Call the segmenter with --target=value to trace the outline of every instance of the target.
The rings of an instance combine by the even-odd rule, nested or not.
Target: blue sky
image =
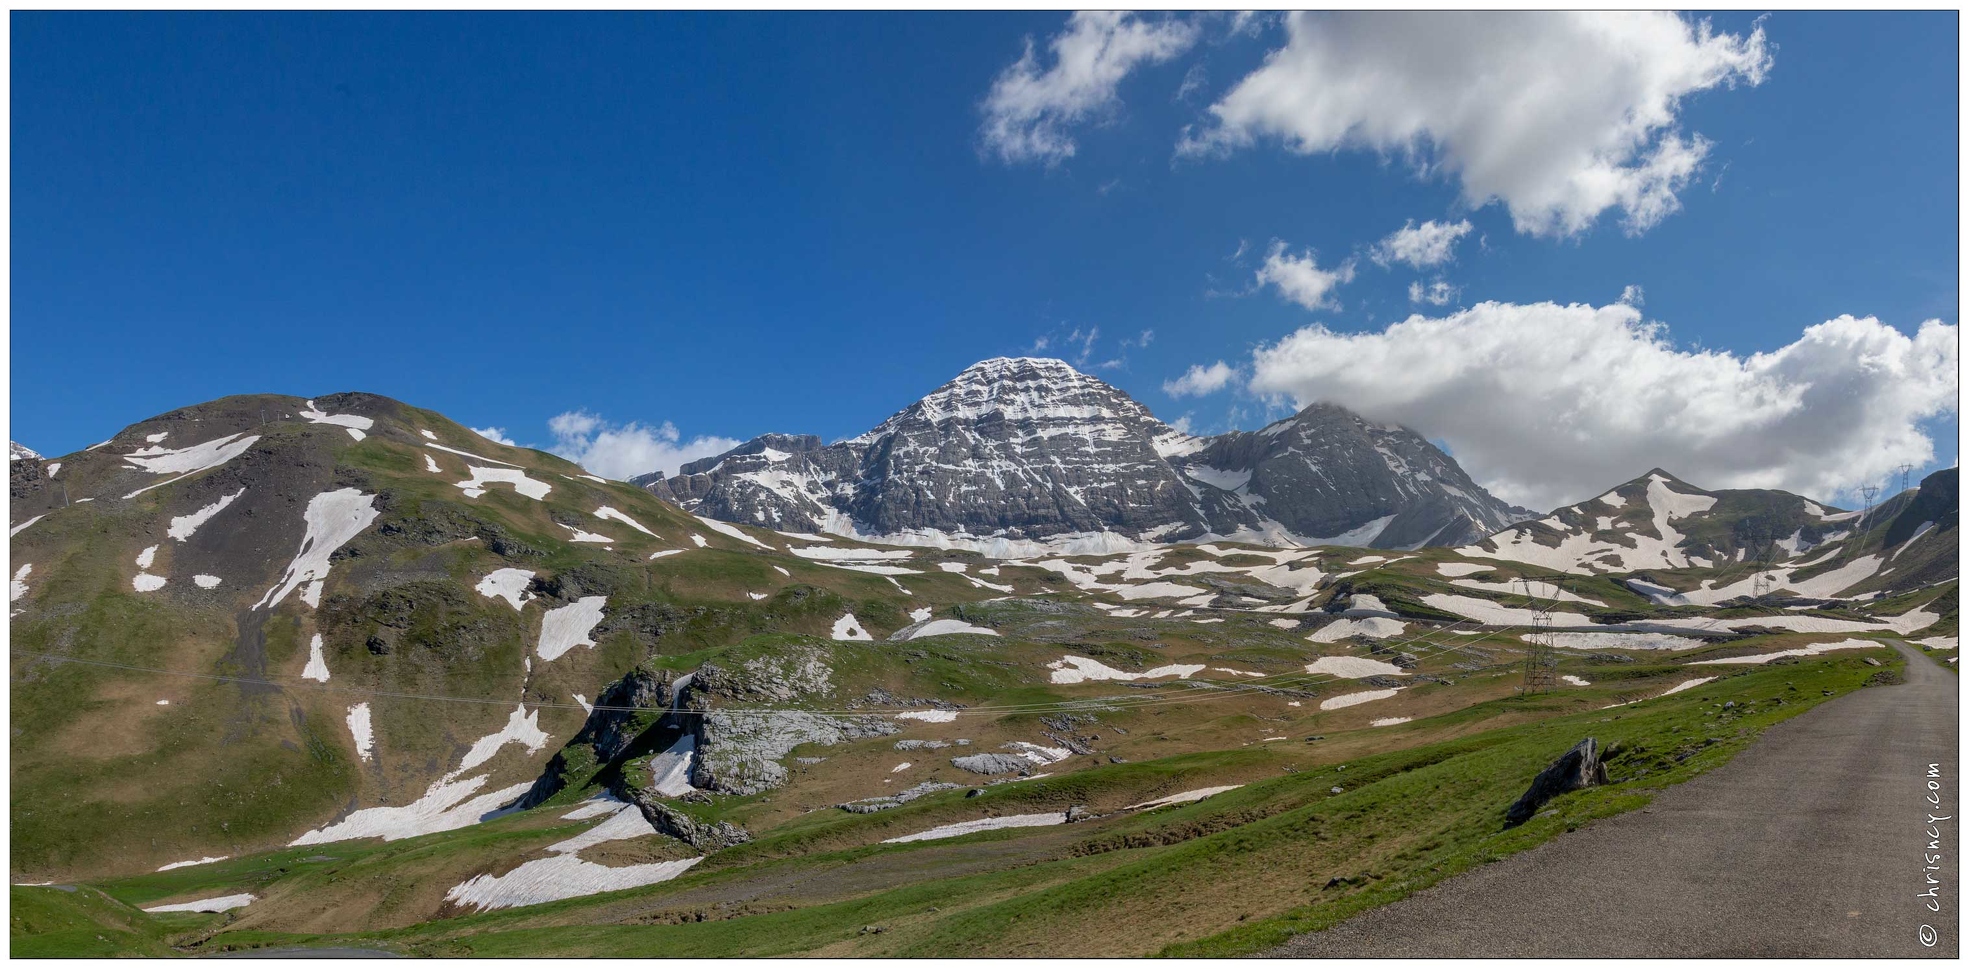
[[[1257,426],[1314,397],[1330,397],[1443,440],[1480,480],[1524,501],[1575,500],[1659,463],[1703,486],[1781,485],[1826,497],[1932,445],[1926,466],[1955,463],[1954,334],[1958,300],[1956,15],[1714,14],[1714,36],[1635,29],[1642,65],[1604,79],[1611,93],[1656,92],[1619,172],[1637,172],[1668,139],[1707,144],[1686,172],[1649,197],[1671,210],[1566,202],[1540,228],[1522,163],[1473,188],[1485,153],[1546,159],[1608,135],[1564,100],[1518,114],[1402,102],[1418,57],[1471,33],[1448,22],[1157,16],[1090,25],[1061,14],[132,15],[13,14],[13,438],[51,455],[81,448],[149,415],[231,393],[373,391],[546,446],[555,415],[585,412],[562,443],[602,464],[638,459],[605,449],[669,422],[681,437],[859,433],[979,358],[1038,351],[1067,358],[1199,432]],[[1608,326],[1610,354],[1650,320],[1660,369],[1622,374],[1646,405],[1578,404],[1596,381],[1560,378],[1498,333]],[[1775,353],[1840,314],[1872,318],[1911,340],[1925,319],[1950,325],[1911,350],[1870,329],[1794,350],[1797,364],[1720,375],[1707,351]],[[1487,25],[1526,67],[1526,90],[1575,73],[1572,35],[1543,23]],[[1264,96],[1232,97],[1249,77],[1297,57],[1321,78],[1376,78],[1355,105],[1305,108],[1285,75]],[[1947,406],[1910,399],[1858,360],[1947,344]],[[1378,264],[1374,246],[1408,223],[1470,224],[1438,265]],[[1410,388],[1418,353],[1480,356],[1510,377]],[[1697,445],[1664,438],[1661,426],[1711,426],[1789,392],[1805,402]],[[1314,300],[1282,284],[1295,266],[1346,275]],[[1208,394],[1172,394],[1185,371],[1223,361],[1226,378]],[[1413,115],[1436,119],[1402,147],[1361,132]],[[1091,81],[1059,68],[1075,38],[1098,45]],[[1717,409],[1689,412],[1647,387],[1686,382]],[[1306,354],[1374,354],[1386,371],[1307,362]],[[1414,313],[1455,320],[1436,335],[1387,328]],[[1602,312],[1571,318],[1516,316],[1544,300]],[[1329,146],[1304,134],[1338,116],[1361,124]],[[1385,62],[1319,60],[1333,39]],[[1440,282],[1443,305],[1411,300],[1410,285]],[[1732,436],[1783,445],[1750,457]],[[1534,414],[1593,413],[1532,428]],[[1555,471],[1511,469],[1514,453]]]

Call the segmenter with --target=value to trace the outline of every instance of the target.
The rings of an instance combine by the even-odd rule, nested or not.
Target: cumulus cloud
[[[1163,382],[1162,390],[1171,397],[1202,396],[1214,393],[1229,385],[1238,375],[1238,370],[1220,360],[1208,366],[1193,365],[1181,377]]]
[[[1319,267],[1314,253],[1308,249],[1297,255],[1288,252],[1285,242],[1274,241],[1263,264],[1254,276],[1257,286],[1271,285],[1276,288],[1281,296],[1309,310],[1336,308],[1328,296],[1334,288],[1352,280],[1356,270],[1353,261],[1349,260],[1330,270]]]
[[[504,429],[499,427],[490,427],[486,428],[470,428],[474,433],[484,438],[506,446],[517,446],[514,440],[507,436]]]
[[[1302,405],[1325,399],[1355,409],[1371,419],[1402,424],[1448,443],[1467,472],[1502,498],[1542,510],[1578,501],[1658,466],[1704,489],[1777,488],[1826,500],[1882,476],[1902,462],[1925,465],[1935,452],[1921,422],[1956,411],[1957,326],[1930,320],[1911,337],[1873,318],[1843,316],[1805,328],[1797,340],[1776,350],[1746,355],[1677,348],[1662,324],[1645,321],[1635,306],[1485,303],[1442,317],[1413,316],[1380,332],[1341,334],[1313,325],[1254,351],[1252,391],[1285,396]]]
[[[1410,219],[1405,225],[1380,241],[1371,251],[1371,256],[1377,264],[1385,267],[1397,262],[1405,263],[1418,270],[1436,266],[1451,260],[1456,243],[1473,229],[1472,224],[1466,220],[1450,223],[1427,221],[1417,225]]]
[[[1679,208],[1679,194],[1709,151],[1707,139],[1680,131],[1679,112],[1688,95],[1722,86],[1762,83],[1773,61],[1760,24],[1746,36],[1715,32],[1708,23],[1665,12],[1505,12],[1378,11],[1295,13],[1286,19],[1287,41],[1210,108],[1210,121],[1183,134],[1179,155],[1221,155],[1272,138],[1301,155],[1356,149],[1409,156],[1423,172],[1457,177],[1469,205],[1503,202],[1521,232],[1566,237],[1583,231],[1610,209],[1618,210],[1629,233],[1645,231]]]
[[[1425,303],[1435,306],[1444,306],[1451,302],[1460,292],[1459,288],[1442,279],[1437,279],[1426,285],[1419,281],[1411,282],[1408,289],[1410,303],[1421,304]]]
[[[1637,284],[1629,284],[1624,287],[1618,302],[1637,308],[1644,307],[1645,300],[1643,287]]]
[[[1192,47],[1198,35],[1192,24],[1172,18],[1144,19],[1127,12],[1083,11],[1072,14],[1064,30],[1049,40],[1050,64],[1045,66],[1032,38],[1026,38],[1023,56],[999,74],[981,106],[984,118],[980,132],[985,148],[1006,163],[1036,162],[1052,166],[1073,156],[1078,148],[1070,130],[1078,124],[1110,117],[1119,107],[1118,86],[1136,67],[1167,61]]]
[[[742,443],[738,440],[716,436],[699,436],[686,441],[672,422],[651,426],[633,422],[621,425],[611,424],[599,416],[583,411],[568,411],[553,418],[547,423],[557,442],[549,450],[602,477],[620,480],[655,471],[672,476],[683,463],[723,453]]]

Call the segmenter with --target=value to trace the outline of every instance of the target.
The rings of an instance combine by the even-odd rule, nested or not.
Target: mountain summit
[[[719,456],[684,465],[675,477],[642,476],[635,483],[702,516],[796,532],[824,532],[1019,556],[1039,546],[1095,552],[1144,542],[1229,538],[1278,545],[1342,544],[1392,548],[1470,542],[1531,514],[1499,501],[1470,480],[1450,457],[1407,428],[1374,424],[1335,405],[1319,404],[1257,432],[1196,438],[1164,423],[1121,390],[1054,358],[996,358],[980,362],[862,435],[828,446],[811,436],[765,435]]]

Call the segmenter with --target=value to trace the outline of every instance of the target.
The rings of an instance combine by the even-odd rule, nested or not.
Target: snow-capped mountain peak
[[[635,482],[703,516],[785,530],[842,534],[1025,553],[1036,544],[1121,544],[1225,537],[1269,544],[1348,544],[1396,547],[1469,542],[1530,514],[1491,497],[1438,449],[1408,429],[1374,424],[1333,405],[1316,405],[1258,432],[1195,437],[1163,422],[1125,392],[1056,358],[1002,357],[979,362],[859,437],[824,447],[813,437],[768,434],[720,456],[695,462],[668,479],[648,475]]]

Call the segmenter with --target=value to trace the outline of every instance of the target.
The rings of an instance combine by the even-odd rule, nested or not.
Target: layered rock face
[[[635,483],[701,516],[791,531],[822,532],[1021,554],[1035,543],[1099,550],[1131,543],[1227,538],[1282,545],[1326,543],[1386,547],[1464,543],[1530,515],[1483,492],[1448,456],[1409,429],[1371,424],[1343,408],[1318,404],[1260,431],[1197,439],[1163,423],[1125,393],[1056,359],[999,358],[979,363],[861,436],[828,446],[813,436],[774,434],[754,439],[726,454],[685,465],[675,477],[645,476]]]
[[[1214,533],[1269,544],[1348,544],[1390,548],[1463,544],[1480,538],[1534,514],[1495,498],[1469,478],[1449,456],[1415,432],[1400,426],[1375,424],[1337,405],[1316,404],[1256,432],[1234,432],[1209,439],[1205,447],[1180,459],[1184,475],[1204,487],[1199,496]]]

